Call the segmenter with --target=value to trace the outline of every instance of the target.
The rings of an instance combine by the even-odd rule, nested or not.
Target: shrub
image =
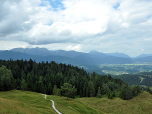
[[[124,100],[128,100],[132,98],[132,94],[131,87],[127,84],[123,84],[120,92],[120,98],[122,98]]]
[[[113,99],[114,96],[115,98],[115,94],[113,92],[109,94],[108,95],[108,99]]]
[[[132,95],[135,96],[137,96],[140,92],[141,94],[142,88],[139,86],[134,86],[136,85],[132,86],[131,91],[132,89]]]

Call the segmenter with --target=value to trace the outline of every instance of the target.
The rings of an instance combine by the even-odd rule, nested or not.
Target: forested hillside
[[[113,78],[119,78],[124,81],[131,85],[131,86],[134,85],[143,85],[148,86],[148,85],[152,87],[152,72],[139,72],[141,73],[131,74],[125,74],[113,76]]]
[[[50,94],[63,95],[63,94],[60,88],[66,83],[68,83],[75,87],[77,90],[76,95],[80,95],[80,97],[92,97],[96,96],[100,97],[105,94],[109,97],[107,98],[113,98],[115,95],[124,99],[130,99],[134,96],[141,92],[141,88],[137,86],[132,87],[132,88],[126,83],[119,79],[114,79],[109,75],[99,75],[94,72],[92,73],[87,73],[83,68],[81,69],[76,66],[76,67],[73,66],[69,64],[70,65],[62,64],[63,63],[58,64],[53,61],[49,63],[47,62],[42,62],[37,63],[31,59],[28,61],[18,60],[14,61],[10,59],[9,61],[1,60],[0,61],[0,90],[2,91],[14,89],[25,90],[43,93]],[[74,95],[70,96],[73,97]]]
[[[29,60],[30,58],[34,61],[35,59],[36,63],[38,63],[44,61],[42,62],[47,62],[48,60],[49,64],[52,60],[58,63],[66,64],[66,65],[70,64],[77,67],[81,68],[83,67],[85,71],[89,72],[91,73],[95,71],[97,73],[101,75],[109,74],[114,75],[132,73],[137,73],[143,71],[150,71],[152,67],[150,61],[146,61],[148,60],[152,60],[150,56],[148,57],[149,59],[145,58],[147,57],[132,58],[122,53],[113,53],[107,54],[109,53],[103,53],[95,51],[90,51],[92,52],[87,53],[72,51],[68,51],[60,50],[52,51],[45,48],[40,48],[36,47],[38,48],[15,48],[11,50],[6,50],[0,51],[0,59],[5,60],[10,60],[10,58],[14,60],[21,60],[21,59],[25,60]]]

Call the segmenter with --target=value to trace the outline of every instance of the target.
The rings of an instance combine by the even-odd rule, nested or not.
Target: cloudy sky
[[[148,54],[152,54],[152,0],[0,0],[0,50],[8,50],[14,48],[21,47],[25,48],[40,47],[44,47],[50,50],[73,50],[81,52],[88,52],[94,50],[101,52],[108,53],[118,52],[127,54],[133,57],[137,56],[143,53]]]

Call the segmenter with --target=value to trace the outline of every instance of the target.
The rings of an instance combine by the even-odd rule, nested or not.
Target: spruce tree
[[[27,84],[25,80],[23,79],[22,78],[21,85],[21,90],[26,91],[27,89]]]
[[[100,98],[101,96],[101,90],[99,85],[98,90],[97,96]]]
[[[54,85],[53,90],[53,95],[57,95],[57,87],[58,86]]]
[[[67,95],[67,99],[68,101],[68,97],[74,97],[75,94],[77,90],[74,85],[72,88],[72,85],[68,83],[64,83],[62,87],[61,85],[61,90],[66,97]]]

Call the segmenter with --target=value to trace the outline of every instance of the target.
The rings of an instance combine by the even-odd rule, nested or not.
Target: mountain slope
[[[49,50],[45,48],[40,48],[36,47],[38,48],[15,48],[7,52],[8,53],[10,53],[8,57],[7,54],[1,55],[1,59],[4,59],[9,60],[9,58],[17,59],[21,59],[23,58],[28,59],[30,58],[37,59],[37,62],[44,61],[49,61],[53,60],[57,62],[59,62],[76,65],[91,65],[108,64],[129,64],[141,62],[152,62],[152,56],[149,55],[151,54],[143,54],[135,58],[131,59],[128,55],[121,53],[102,53],[95,51],[90,51],[89,53],[85,53],[81,52],[71,51],[57,50],[55,51]],[[4,53],[4,51],[0,51],[2,53]],[[13,55],[13,52],[17,52],[15,53]],[[27,55],[22,55],[24,54],[29,54]],[[19,52],[21,53],[23,54],[19,54]]]
[[[94,59],[95,59],[97,63],[102,64],[126,64],[133,63],[133,60],[130,58],[126,58],[113,56],[102,53],[96,51],[93,51],[89,52],[89,54],[94,55]]]
[[[19,52],[28,54],[33,55],[37,55],[46,56],[51,55],[50,51],[45,48],[41,48],[35,47],[37,48],[16,48],[9,50],[15,52]]]
[[[119,98],[109,99],[104,97],[102,98],[90,97],[89,99],[88,97],[78,98],[66,100],[66,97],[62,97],[51,95],[47,95],[46,99],[39,93],[32,92],[26,91],[13,90],[13,91],[4,92],[0,92],[0,113],[4,114],[5,113],[14,113],[37,114],[47,113],[56,114],[52,107],[52,102],[51,104],[50,99],[54,100],[56,108],[62,113],[71,114],[77,114],[81,113],[85,114],[100,114],[111,113],[124,114],[128,113],[139,114],[151,114],[152,112],[152,108],[151,110],[152,104],[152,95],[146,92],[144,92],[140,94],[136,97],[130,100],[123,100]]]
[[[32,55],[24,53],[19,52],[7,51],[0,51],[0,59],[5,60],[10,60],[10,58],[14,60],[18,60],[16,59],[20,60],[23,59],[23,60],[27,59],[25,60],[29,60],[30,58],[36,61],[37,62],[38,62],[45,61],[43,62],[49,61],[47,62],[55,61],[55,62],[68,64],[77,65],[86,64],[86,63],[77,59],[75,59],[68,57],[54,55],[46,56],[36,55]]]
[[[144,57],[136,58],[133,60],[136,62],[152,62],[152,56],[148,56]]]
[[[139,72],[141,73],[133,74],[125,74],[113,76],[113,78],[119,78],[124,81],[131,85],[143,85],[148,86],[148,85],[152,87],[152,72]]]
[[[117,52],[115,53],[107,53],[107,54],[112,56],[125,58],[129,58],[131,57],[123,53],[119,53]]]
[[[142,54],[136,57],[137,58],[141,58],[145,57],[152,56],[152,54]]]
[[[34,55],[31,55],[24,53],[19,52],[7,51],[0,51],[0,59],[5,60],[10,60],[10,58],[14,60],[20,59],[19,60],[23,59],[26,60],[24,59],[29,60],[30,58],[33,59],[38,56]]]
[[[50,55],[52,57],[54,61],[59,62],[67,61],[69,59],[72,65],[73,62],[71,60],[75,61],[76,65],[87,65],[85,64],[91,65],[108,64],[126,64],[133,63],[133,60],[129,58],[118,57],[109,55],[95,51],[92,51],[88,53],[85,53],[73,51],[68,51],[60,50],[52,51],[48,50],[45,48],[30,48],[32,49],[27,48],[23,49],[24,48],[14,48],[16,49],[12,49],[11,51],[20,52],[32,55],[47,56],[46,58],[45,56],[46,59],[44,59],[41,57],[41,59],[42,60],[38,59],[40,57],[37,57],[37,60],[41,61],[44,60],[46,61],[47,58],[47,60],[51,60],[49,58]],[[54,59],[56,58],[53,56],[58,56],[58,59]],[[65,57],[69,57],[67,58],[65,60]],[[64,57],[64,61],[63,59]],[[68,61],[67,63],[69,63]]]

